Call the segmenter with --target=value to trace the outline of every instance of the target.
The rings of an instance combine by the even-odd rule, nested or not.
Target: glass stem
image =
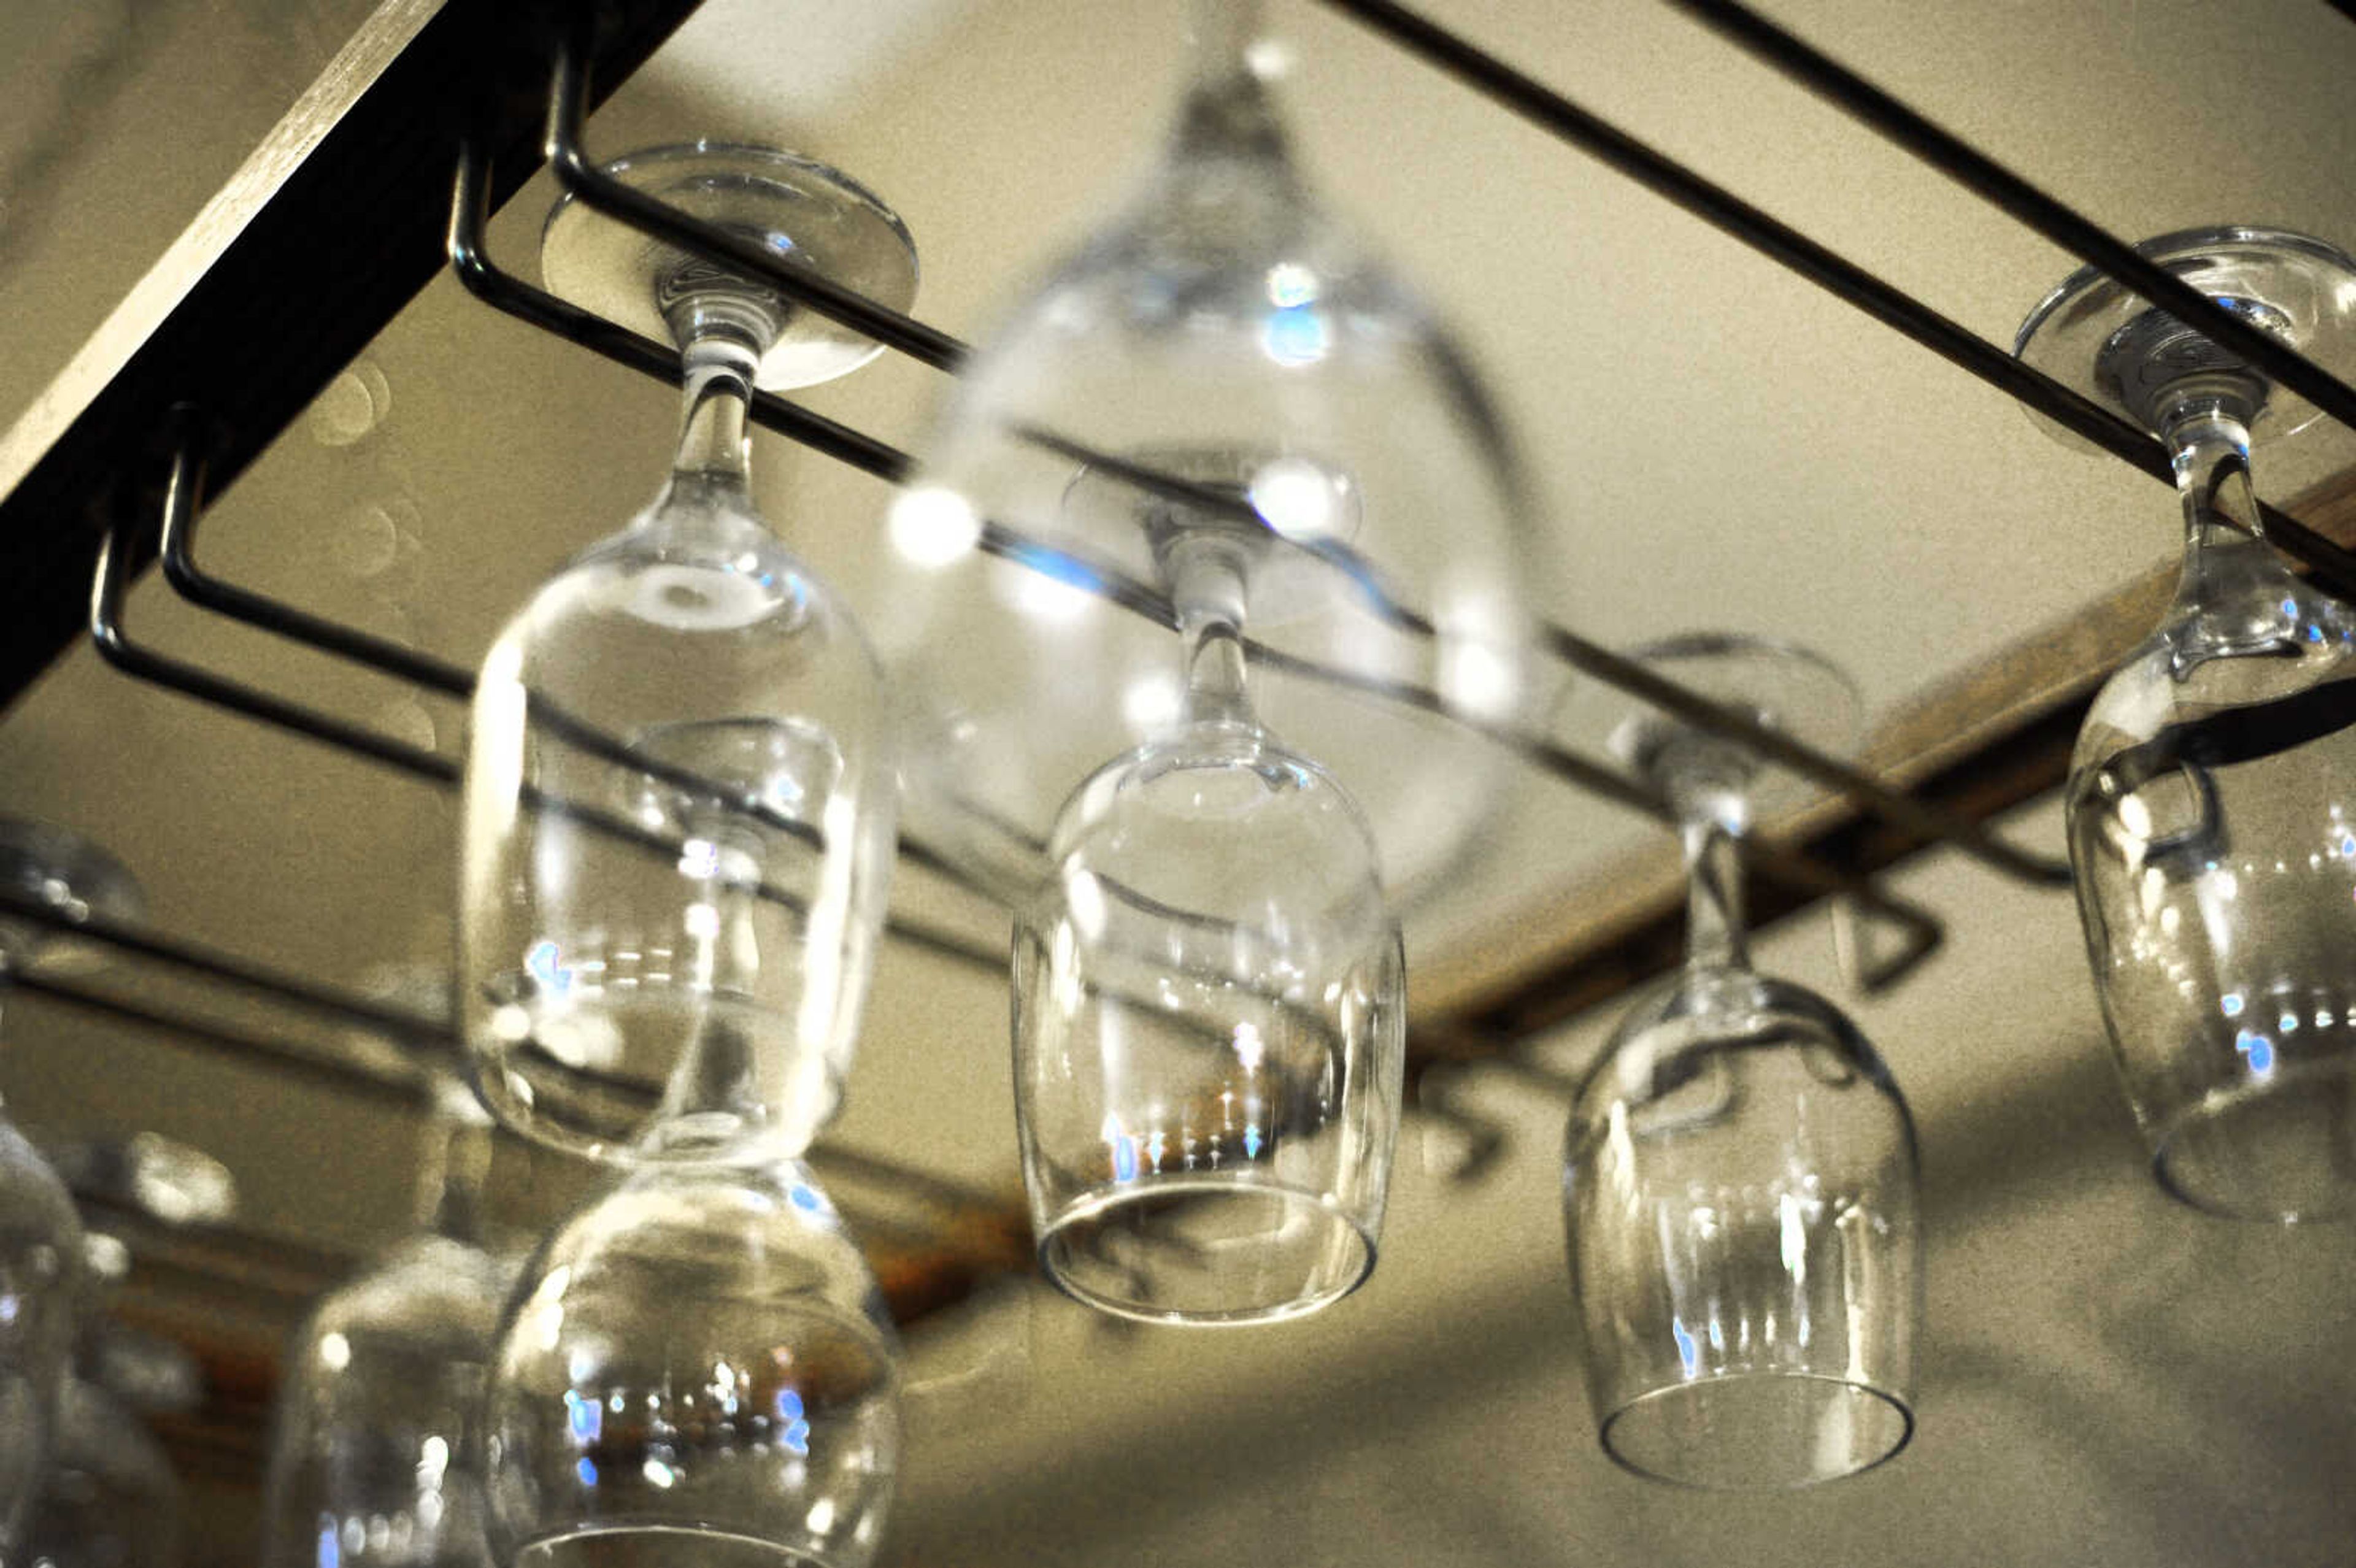
[[[1705,816],[1685,819],[1680,828],[1688,887],[1688,938],[1687,965],[1689,972],[1742,970],[1748,967],[1747,938],[1742,908],[1742,875],[1739,841],[1723,823]]]
[[[1183,541],[1173,550],[1173,597],[1183,645],[1185,689],[1181,717],[1186,724],[1215,723],[1249,726],[1256,722],[1247,689],[1248,673],[1242,634],[1246,603],[1245,574],[1237,551],[1215,539]]]
[[[1263,32],[1260,0],[1197,0],[1192,82],[1183,99],[1172,151],[1174,161],[1242,159],[1283,183],[1289,167],[1283,133],[1269,92],[1251,58]]]
[[[732,823],[715,829],[690,830],[688,855],[709,855],[710,866],[687,912],[686,931],[674,959],[682,990],[701,1003],[690,1024],[691,1037],[671,1074],[656,1119],[658,1140],[674,1147],[681,1137],[725,1142],[766,1120],[769,1099],[762,1076],[762,1047],[735,1011],[712,1006],[712,997],[750,995],[761,959],[752,911],[763,857],[758,840],[748,843],[742,826]]]
[[[2190,627],[2199,651],[2207,656],[2263,647],[2283,636],[2296,636],[2295,618],[2281,612],[2278,586],[2287,581],[2287,571],[2263,540],[2263,524],[2250,473],[2249,438],[2242,410],[2220,398],[2190,399],[2161,421],[2160,432],[2170,451],[2185,521],[2185,561],[2177,603],[2191,613]]]
[[[445,1239],[479,1247],[484,1235],[484,1196],[494,1146],[488,1124],[465,1115],[439,1110],[431,1118],[423,1138],[416,1195],[417,1221],[425,1229]]]
[[[2263,538],[2263,527],[2250,475],[2248,433],[2243,420],[2211,401],[2179,412],[2166,422],[2161,432],[2169,448],[2186,522],[2188,552],[2194,558],[2215,545]]]
[[[683,408],[677,452],[673,465],[674,481],[748,487],[750,484],[750,440],[748,412],[758,352],[732,336],[706,334],[691,339],[683,348]]]
[[[1197,80],[1205,82],[1218,80],[1247,71],[1247,52],[1262,35],[1262,0],[1196,0],[1194,34]]]

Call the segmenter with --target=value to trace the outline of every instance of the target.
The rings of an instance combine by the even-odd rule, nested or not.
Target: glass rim
[[[2147,1137],[2154,1182],[2171,1201],[2204,1217],[2254,1228],[2319,1228],[2343,1225],[2356,1211],[2356,1175],[2341,1184],[2338,1199],[2325,1206],[2306,1208],[2254,1207],[2226,1202],[2211,1189],[2198,1189],[2179,1179],[2169,1154],[2179,1135],[2250,1104],[2297,1093],[2318,1075],[2344,1081],[2351,1066],[2343,1056],[2299,1064],[2309,1071],[2294,1071],[2273,1083],[2221,1097],[2213,1093],[2183,1106],[2173,1115],[2149,1124]]]
[[[660,1088],[647,1114],[610,1135],[584,1132],[562,1117],[540,1110],[528,1072],[505,1059],[511,1053],[485,1051],[469,1037],[463,1076],[496,1124],[526,1141],[584,1161],[607,1171],[625,1171],[767,1163],[782,1160],[807,1161],[809,1139],[798,1146],[772,1126],[758,1126],[723,1142],[670,1152],[646,1149],[643,1140],[664,1121],[654,1114],[660,1104]],[[824,1066],[830,1104],[816,1124],[820,1128],[839,1115],[845,1097],[845,1073],[830,1061]]]
[[[1035,1254],[1042,1276],[1062,1295],[1087,1307],[1129,1321],[1172,1328],[1218,1329],[1257,1327],[1291,1320],[1315,1313],[1354,1293],[1373,1275],[1379,1249],[1377,1232],[1330,1195],[1248,1171],[1191,1173],[1090,1188],[1049,1218],[1034,1214]],[[1153,1310],[1077,1285],[1050,1264],[1050,1249],[1075,1221],[1096,1217],[1139,1199],[1165,1196],[1189,1189],[1203,1191],[1254,1191],[1294,1200],[1341,1224],[1359,1245],[1358,1265],[1344,1282],[1330,1289],[1263,1307],[1211,1313]]]
[[[1791,1493],[1859,1476],[1885,1466],[1909,1447],[1919,1425],[1912,1398],[1863,1379],[1820,1372],[1768,1369],[1720,1373],[1652,1388],[1614,1406],[1597,1422],[1599,1445],[1614,1466],[1643,1479],[1691,1491],[1767,1495]],[[1851,1391],[1879,1401],[1899,1415],[1901,1424],[1896,1441],[1863,1464],[1836,1472],[1785,1482],[1751,1483],[1714,1481],[1652,1468],[1633,1461],[1613,1444],[1612,1434],[1625,1415],[1673,1395],[1718,1384],[1772,1380],[1818,1382]]]

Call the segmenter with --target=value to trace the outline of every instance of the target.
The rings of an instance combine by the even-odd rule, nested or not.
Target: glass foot
[[[2262,377],[2094,268],[2076,272],[2033,309],[2016,336],[2017,357],[2130,422],[2152,429],[2146,394],[2150,388],[2190,373],[2223,371],[2249,378],[2255,392],[2253,436],[2282,436],[2305,428],[2319,412],[2302,398],[2269,386]],[[2286,230],[2221,225],[2169,234],[2138,243],[2136,251],[2327,368],[2344,368],[2356,358],[2356,260],[2325,241]],[[2040,418],[2048,432],[2077,449],[2093,451],[2091,444]]]
[[[701,142],[639,151],[608,162],[603,172],[688,214],[755,240],[781,258],[897,311],[914,300],[918,269],[912,238],[900,219],[882,200],[837,169],[797,155],[762,147]],[[752,279],[701,261],[567,197],[552,208],[542,237],[542,275],[549,290],[625,327],[660,341],[676,341],[681,311],[712,295],[760,307],[776,327],[756,375],[756,385],[772,390],[811,385],[843,375],[873,358],[883,347],[864,336],[782,299]]]
[[[1811,650],[1769,638],[1730,633],[1697,633],[1670,637],[1629,650],[1625,656],[1715,702],[1741,711],[1811,747],[1839,755],[1855,749],[1864,705],[1857,688],[1839,668]],[[1635,773],[1665,787],[1672,775],[1687,784],[1697,778],[1718,779],[1722,792],[1747,801],[1746,819],[1772,816],[1804,797],[1807,785],[1777,770],[1766,770],[1740,741],[1708,734],[1614,687],[1586,679],[1570,688],[1554,729],[1560,739],[1576,749],[1609,753]]]

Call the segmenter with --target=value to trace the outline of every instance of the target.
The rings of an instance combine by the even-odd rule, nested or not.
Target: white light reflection
[[[1270,304],[1280,309],[1295,307],[1314,302],[1321,291],[1320,283],[1314,271],[1300,262],[1280,262],[1269,268],[1266,277],[1266,293]]]
[[[1108,925],[1108,908],[1101,884],[1093,873],[1079,868],[1070,868],[1064,877],[1065,901],[1071,917],[1071,924],[1081,937],[1092,943],[1101,940]]]
[[[1251,477],[1247,494],[1253,507],[1274,530],[1287,539],[1304,543],[1345,532],[1348,481],[1308,459],[1285,455],[1262,465]]]
[[[895,552],[911,564],[926,570],[940,570],[960,560],[977,546],[982,532],[980,520],[966,499],[953,491],[937,486],[921,486],[903,492],[890,507],[887,532]]]
[[[1080,618],[1096,600],[1087,587],[1027,566],[1010,566],[1003,571],[993,574],[992,581],[1002,603],[1017,613],[1048,625],[1067,625]]]
[[[1807,1273],[1806,1255],[1806,1224],[1800,1195],[1785,1191],[1779,1196],[1781,1229],[1781,1256],[1786,1273],[1794,1286],[1804,1286]]]
[[[1133,733],[1142,736],[1158,733],[1173,723],[1180,716],[1183,692],[1178,680],[1167,671],[1155,671],[1139,675],[1125,686],[1120,699],[1123,720]]]
[[[1257,1072],[1264,1057],[1265,1044],[1256,1026],[1248,1020],[1235,1025],[1233,1040],[1237,1061],[1247,1073]]]
[[[1438,679],[1441,695],[1452,705],[1483,720],[1496,721],[1509,717],[1519,692],[1519,674],[1515,661],[1502,651],[1480,643],[1457,641],[1443,645]]]

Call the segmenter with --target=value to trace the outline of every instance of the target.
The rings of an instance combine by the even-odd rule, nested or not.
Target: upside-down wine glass
[[[1254,564],[1266,556],[1265,531],[1173,507],[1157,509],[1166,584],[1180,621],[1184,693],[1175,724],[1086,780],[1058,817],[1048,843],[1053,875],[1018,918],[1014,939],[1013,1023],[1017,1101],[1025,1179],[1043,1267],[1053,1283],[1087,1304],[1121,1316],[1200,1325],[1270,1320],[1314,1310],[1356,1287],[1374,1265],[1402,1089],[1405,973],[1401,937],[1385,902],[1373,839],[1359,807],[1323,768],[1286,748],[1258,722],[1248,695],[1243,638]]]
[[[264,1568],[382,1563],[391,1568],[492,1568],[487,1529],[480,1413],[491,1342],[520,1260],[490,1252],[484,1241],[482,1199],[492,1150],[488,1119],[464,1083],[447,1074],[436,1076],[416,1186],[418,1230],[317,1303],[290,1345],[277,1405],[265,1492]]]
[[[801,386],[851,370],[877,350],[743,276],[655,243],[567,199],[552,212],[542,244],[550,285],[623,323],[669,331],[684,358],[687,404],[671,477],[630,528],[588,550],[538,593],[492,648],[475,705],[464,821],[461,966],[467,1038],[493,1112],[519,1131],[631,1172],[562,1224],[529,1262],[493,1348],[485,1433],[494,1553],[521,1568],[622,1563],[682,1552],[713,1562],[862,1567],[874,1554],[896,1465],[897,1379],[894,1335],[862,1262],[796,1158],[840,1100],[881,923],[895,800],[878,666],[842,602],[767,529],[751,501],[746,414],[752,386]],[[834,170],[781,152],[698,144],[618,159],[608,173],[889,305],[905,306],[915,291],[915,255],[905,229],[879,200]]]
[[[2286,1222],[2346,1215],[2356,1193],[2356,609],[2305,583],[2266,544],[2248,464],[2251,438],[2288,435],[2319,412],[2200,334],[2090,269],[2068,279],[2023,324],[2017,348],[2023,358],[2160,436],[2172,453],[2187,532],[2181,584],[2163,623],[2104,684],[2079,735],[2067,789],[2069,842],[2092,971],[2118,1067],[2164,1190],[2214,1214]],[[2347,366],[2356,343],[2356,260],[2313,238],[2265,229],[2218,228],[2152,239],[2137,249],[2245,320],[2324,363]]]
[[[889,536],[906,570],[879,616],[879,639],[909,710],[906,810],[926,837],[1016,908],[1013,1055],[1024,1168],[1044,1270],[1066,1291],[1108,1312],[1172,1323],[1246,1323],[1301,1314],[1346,1294],[1373,1266],[1399,1109],[1403,976],[1392,899],[1462,863],[1497,797],[1505,753],[1396,697],[1398,687],[1488,720],[1516,714],[1529,683],[1526,497],[1509,444],[1462,357],[1419,301],[1318,205],[1295,166],[1267,78],[1276,59],[1250,0],[1207,0],[1194,74],[1160,159],[1123,209],[1028,296],[980,353],[938,421],[917,480],[893,507]]]
[[[180,1481],[145,1418],[156,1414],[187,1414],[203,1403],[206,1377],[191,1354],[177,1342],[123,1325],[106,1309],[133,1266],[132,1250],[120,1237],[94,1228],[82,1236],[83,1263],[76,1298],[76,1363],[60,1393],[55,1439],[27,1526],[21,1558],[33,1568],[179,1568],[185,1503]],[[236,1184],[227,1168],[202,1151],[146,1132],[126,1140],[76,1140],[62,1163],[76,1168],[76,1191],[126,1206],[152,1225],[215,1225],[234,1217]]]
[[[1569,1123],[1565,1180],[1569,1264],[1584,1332],[1590,1403],[1607,1455],[1640,1476],[1708,1488],[1774,1490],[1860,1472],[1896,1455],[1912,1432],[1912,1355],[1922,1286],[1916,1145],[1908,1110],[1876,1051],[1831,1003],[1797,985],[1756,975],[1747,963],[1737,838],[1748,827],[1757,759],[1737,743],[1646,711],[1620,713],[1613,750],[1664,794],[1678,815],[1689,882],[1688,955],[1681,974],[1625,1019],[1580,1083]],[[1642,655],[1664,673],[1807,741],[1845,740],[1857,710],[1853,688],[1823,661],[1788,646],[1749,638],[1701,635],[1657,644]]]
[[[0,1561],[12,1561],[47,1458],[60,1392],[71,1365],[83,1233],[70,1195],[48,1162],[5,1116],[0,1116]],[[92,911],[118,918],[136,916],[142,900],[129,872],[98,847],[61,828],[24,820],[0,819],[0,888],[16,899],[79,917]],[[32,958],[47,932],[41,924],[0,911],[0,1000],[14,970]]]
[[[848,608],[767,527],[752,498],[747,411],[753,386],[801,386],[847,373],[878,350],[746,279],[644,238],[569,198],[552,209],[542,241],[549,286],[626,324],[667,332],[680,347],[685,407],[670,476],[627,528],[589,548],[538,592],[491,647],[474,703],[462,827],[461,976],[466,1030],[487,1099],[501,1120],[541,1141],[625,1166],[756,1132],[798,1146],[834,1108],[855,1040],[890,865],[895,799],[879,669]],[[635,154],[608,165],[608,174],[893,305],[913,297],[916,259],[905,228],[875,197],[831,169],[778,151],[698,144]]]

